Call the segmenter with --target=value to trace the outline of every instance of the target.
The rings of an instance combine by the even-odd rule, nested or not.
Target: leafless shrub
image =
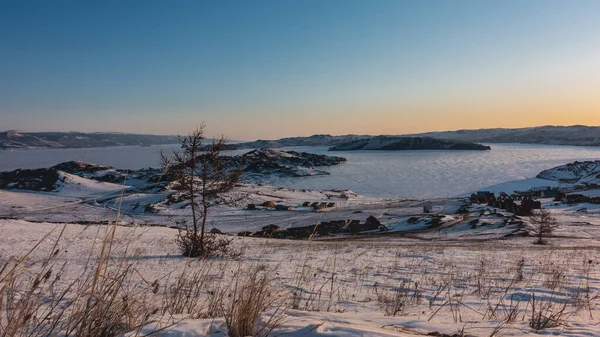
[[[526,299],[526,295],[516,295],[514,294],[510,296],[510,301],[506,303],[505,299],[506,295],[512,290],[515,282],[517,282],[515,277],[505,288],[501,293],[495,304],[493,304],[488,298],[488,307],[483,317],[484,318],[501,321],[495,326],[490,335],[490,337],[494,336],[500,332],[503,327],[516,321],[521,311],[520,308],[520,304]]]
[[[201,249],[203,253],[202,257],[213,256],[223,256],[233,258],[237,258],[242,255],[241,251],[235,250],[232,246],[233,239],[229,238],[225,236],[212,233],[205,233],[201,242],[199,239],[198,234],[193,231],[193,229],[187,228],[178,230],[178,236],[176,241],[183,256],[190,257],[199,257],[194,253]]]
[[[565,271],[561,266],[555,266],[548,268],[545,272],[545,284],[547,288],[553,291],[558,290],[561,288],[566,278]]]
[[[530,299],[531,311],[531,316],[529,322],[529,326],[537,331],[543,330],[543,329],[555,327],[566,324],[565,317],[566,315],[567,301],[559,301],[554,297],[546,301],[542,301],[536,300],[535,294],[532,294]],[[554,300],[556,300],[560,303],[555,303]]]
[[[429,309],[432,309],[433,306],[437,300],[442,298],[440,295],[451,285],[448,283],[444,282],[440,284],[439,284],[436,291],[434,292],[434,296],[431,297],[429,301]]]
[[[413,287],[406,281],[402,281],[400,285],[390,290],[384,290],[378,296],[378,302],[385,316],[391,316],[404,315],[406,310],[409,305],[420,303],[422,297],[422,293],[417,282],[415,282]]]
[[[593,260],[589,259],[584,259],[582,268],[583,278],[584,278],[577,288],[574,293],[571,294],[571,302],[576,309],[583,310],[587,310],[589,315],[590,319],[595,319],[593,314],[597,306],[597,303],[600,298],[600,291],[592,291],[590,284],[591,276],[591,272],[593,265]]]
[[[204,240],[204,248],[206,252],[206,255],[221,256],[231,258],[238,258],[242,256],[242,251],[234,249],[232,243],[235,240],[226,236],[212,233],[206,233]]]

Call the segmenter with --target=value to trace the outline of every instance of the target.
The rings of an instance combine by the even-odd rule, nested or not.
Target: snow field
[[[530,238],[464,243],[460,242],[391,240],[297,241],[233,237],[232,247],[242,255],[236,258],[214,257],[204,260],[181,258],[175,243],[176,230],[157,227],[117,227],[108,265],[108,275],[128,267],[130,271],[123,284],[123,291],[136,296],[136,301],[152,314],[153,323],[136,330],[145,334],[159,327],[166,327],[166,336],[228,336],[225,318],[237,285],[254,272],[266,276],[264,293],[268,306],[260,316],[264,328],[272,315],[283,320],[272,326],[274,335],[306,336],[415,336],[436,331],[447,334],[462,333],[473,336],[520,336],[538,334],[531,317],[541,312],[538,321],[547,326],[540,333],[567,336],[600,336],[597,325],[600,287],[600,252],[581,240],[569,246],[533,246]],[[39,245],[22,263],[28,274],[38,269],[55,248],[59,250],[52,263],[63,270],[58,285],[67,286],[95,265],[107,227],[40,223],[34,224],[21,220],[0,220],[0,251],[3,264],[13,256],[24,257],[39,241]],[[45,303],[52,303],[52,297],[44,297]]]

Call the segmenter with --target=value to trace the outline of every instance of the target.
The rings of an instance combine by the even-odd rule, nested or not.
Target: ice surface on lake
[[[350,189],[361,194],[386,198],[412,198],[417,199],[463,195],[478,189],[508,181],[534,177],[543,170],[578,160],[600,160],[600,148],[564,146],[517,144],[486,144],[492,147],[491,151],[356,151],[328,153],[326,147],[298,147],[285,149],[346,157],[348,161],[338,166],[321,168],[332,175],[305,178],[273,179],[265,182],[278,186],[312,189]],[[81,149],[55,149],[0,151],[0,171],[22,168],[48,167],[69,160],[79,160],[98,164],[131,169],[157,166],[160,149],[169,152],[179,147],[177,145],[165,146],[142,147],[134,146]],[[228,154],[242,154],[250,150],[229,151]]]
[[[485,187],[509,181],[535,177],[540,171],[578,160],[600,160],[600,148],[588,147],[558,146],[519,144],[486,144],[492,147],[491,151],[363,151],[335,152],[335,154],[347,158],[347,163],[323,169],[332,175],[307,178],[276,180],[269,182],[280,186],[313,189],[347,188],[361,194],[389,198],[410,198],[419,199],[463,195]],[[316,153],[328,153],[323,146],[313,148],[289,148],[298,151],[310,151]]]

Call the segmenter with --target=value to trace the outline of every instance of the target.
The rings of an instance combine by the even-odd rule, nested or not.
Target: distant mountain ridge
[[[591,146],[600,146],[600,127],[592,126],[576,125],[572,126],[546,126],[508,129],[504,128],[431,132],[393,136],[381,136],[359,135],[352,134],[335,136],[326,134],[319,134],[306,137],[289,137],[276,140],[260,140],[235,144],[228,144],[227,149],[270,148],[297,146],[325,146],[334,147],[345,143],[377,137],[428,137],[440,140],[483,143],[522,143],[556,145]]]
[[[600,127],[594,126],[575,125],[573,126],[548,126],[508,129],[498,128],[492,129],[464,130],[422,133],[411,136],[415,136],[430,137],[449,140],[457,140],[471,142],[496,143],[525,143],[555,145],[592,146],[600,146]]]
[[[93,133],[71,132],[33,132],[5,131],[0,133],[0,150],[11,149],[44,148],[84,148],[114,146],[135,145],[146,146],[164,144],[174,144],[179,142],[178,137],[174,136],[119,133]]]
[[[442,140],[483,143],[522,143],[556,145],[591,146],[600,146],[600,126],[591,126],[575,125],[573,126],[546,126],[522,128],[500,128],[431,132],[383,137],[428,137]],[[77,148],[111,146],[128,145],[145,145],[174,144],[179,142],[178,137],[174,136],[116,133],[46,132],[32,132],[6,131],[0,133],[0,150],[14,148]],[[312,136],[302,137],[288,137],[275,140],[259,140],[234,144],[230,143],[226,144],[225,149],[229,150],[267,148],[276,148],[298,146],[326,146],[333,147],[344,143],[376,137],[377,136],[349,134],[336,136],[327,134],[317,134]]]

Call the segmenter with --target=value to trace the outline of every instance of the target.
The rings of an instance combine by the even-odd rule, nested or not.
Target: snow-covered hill
[[[497,194],[502,192],[510,194],[517,191],[537,190],[538,191],[551,188],[558,188],[564,192],[582,194],[588,195],[600,193],[600,161],[587,161],[577,162],[570,163],[552,168],[541,172],[534,178],[530,178],[506,182],[481,188],[480,190],[493,192]]]
[[[114,146],[131,145],[136,145],[145,146],[163,144],[174,144],[179,142],[177,136],[150,135],[140,134],[112,133],[92,133],[70,132],[34,132],[6,131],[0,133],[0,150],[5,149],[30,148],[84,148]]]
[[[576,162],[556,167],[542,172],[537,175],[537,178],[576,185],[584,186],[589,185],[600,185],[600,161],[591,161],[577,162]]]

